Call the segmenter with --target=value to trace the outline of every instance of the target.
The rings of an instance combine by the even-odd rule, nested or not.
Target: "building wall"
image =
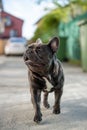
[[[9,16],[12,22],[11,26],[7,26],[9,27],[5,26],[5,32],[0,36],[3,38],[9,38],[10,34],[10,31],[13,30],[17,30],[17,36],[20,37],[22,36],[22,30],[23,20],[20,19],[14,16],[13,16],[6,12],[2,11],[1,14],[1,18],[3,18],[3,19],[7,16]]]

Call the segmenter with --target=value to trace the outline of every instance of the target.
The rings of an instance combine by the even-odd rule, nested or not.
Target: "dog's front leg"
[[[53,112],[55,114],[59,114],[60,112],[60,102],[63,91],[62,88],[60,89],[57,90],[57,89],[54,91],[55,95],[55,102]]]
[[[42,120],[42,116],[40,108],[41,95],[41,91],[40,90],[36,90],[31,88],[30,90],[31,92],[31,100],[34,107],[35,111],[34,121],[38,123],[39,122]]]
[[[48,109],[50,106],[48,102],[48,94],[50,93],[46,92],[44,94],[43,103],[44,107]]]

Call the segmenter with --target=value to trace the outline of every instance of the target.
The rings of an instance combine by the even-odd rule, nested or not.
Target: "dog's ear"
[[[57,37],[52,38],[49,42],[48,45],[54,54],[56,52],[59,46],[59,38]]]
[[[42,44],[42,41],[39,37],[36,41],[36,44]]]

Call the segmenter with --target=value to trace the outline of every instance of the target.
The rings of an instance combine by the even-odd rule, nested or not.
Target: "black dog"
[[[48,102],[48,96],[49,92],[50,92],[54,91],[55,95],[55,103],[53,109],[53,113],[55,114],[59,114],[60,112],[60,101],[63,90],[64,78],[63,70],[61,64],[59,60],[57,59],[55,54],[59,46],[59,39],[56,37],[55,36],[52,40],[51,39],[47,45],[41,43],[40,39],[36,41],[37,42],[30,45],[29,45],[25,53],[24,54],[24,60],[27,66],[28,66],[29,72],[29,78],[30,86],[31,98],[33,105],[35,109],[35,112],[34,121],[38,123],[39,122],[42,120],[42,116],[40,108],[41,92],[42,90],[44,93],[44,98],[43,103],[46,108],[49,108],[50,106]]]

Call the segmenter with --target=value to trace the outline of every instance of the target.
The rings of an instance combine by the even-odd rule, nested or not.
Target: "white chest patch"
[[[44,79],[46,82],[46,84],[47,88],[45,90],[49,92],[53,87],[53,85],[48,81],[49,80],[44,77]]]

